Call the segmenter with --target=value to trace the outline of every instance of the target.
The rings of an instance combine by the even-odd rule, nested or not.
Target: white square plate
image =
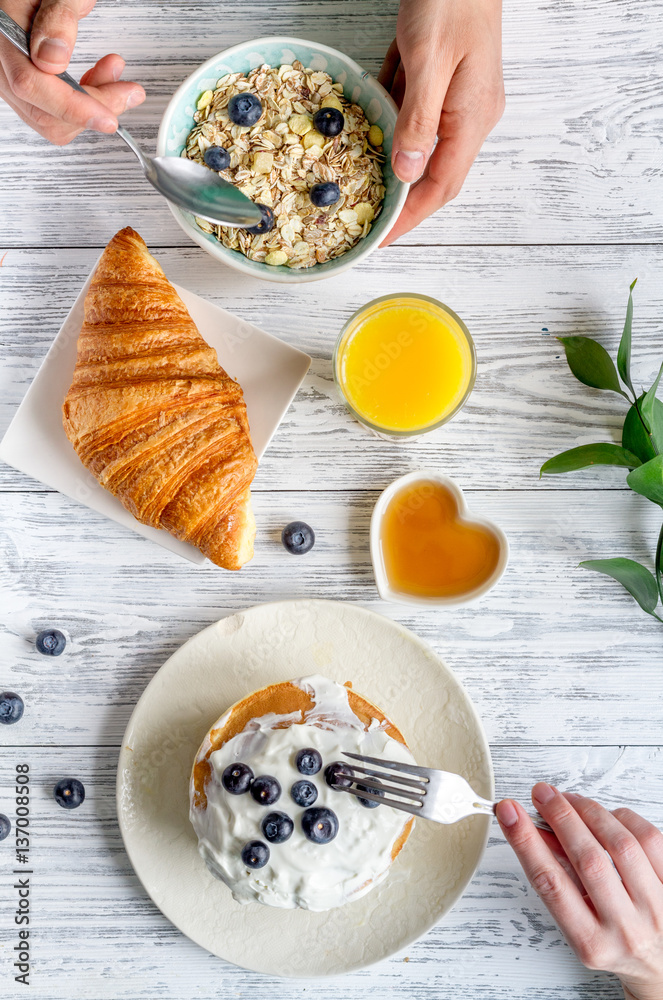
[[[145,525],[136,520],[117,499],[103,488],[82,464],[65,434],[62,422],[62,406],[71,381],[76,361],[78,336],[84,319],[84,300],[92,278],[91,273],[70,311],[0,444],[0,459],[20,471],[194,562],[203,563],[205,558],[199,550],[162,530]],[[252,441],[257,457],[261,458],[310,366],[309,356],[185,289],[174,285],[203,337],[217,352],[219,363],[242,387],[246,401]]]

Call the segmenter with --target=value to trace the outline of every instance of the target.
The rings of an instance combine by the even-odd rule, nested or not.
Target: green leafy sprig
[[[663,404],[656,395],[663,372],[663,362],[655,381],[649,390],[637,396],[631,378],[631,349],[634,288],[637,280],[631,284],[624,328],[618,351],[617,366],[602,345],[590,338],[574,336],[557,338],[563,344],[570,369],[580,382],[593,388],[617,392],[631,404],[623,423],[621,446],[611,443],[588,444],[560,453],[543,464],[539,475],[565,473],[596,465],[621,466],[631,470],[626,478],[627,486],[663,508]],[[635,599],[643,610],[659,621],[663,620],[656,612],[660,600],[663,604],[663,524],[657,543],[654,573],[638,562],[627,558],[617,558],[583,561],[579,566],[610,576],[621,584]]]

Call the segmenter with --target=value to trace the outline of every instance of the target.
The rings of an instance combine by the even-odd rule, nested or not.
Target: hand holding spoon
[[[262,219],[261,209],[235,186],[219,177],[217,173],[190,160],[180,157],[149,157],[125,128],[119,125],[116,132],[137,156],[147,179],[158,192],[179,207],[213,223],[239,227],[250,227],[258,225]],[[0,9],[0,31],[17,49],[30,59],[29,35],[8,15]],[[66,72],[58,76],[77,91],[88,93]]]

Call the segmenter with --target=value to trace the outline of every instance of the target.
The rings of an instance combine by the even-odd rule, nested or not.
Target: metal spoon
[[[216,172],[183,157],[148,157],[125,128],[118,126],[116,133],[128,145],[138,158],[147,179],[159,193],[181,208],[213,223],[239,227],[251,227],[261,223],[262,215],[260,208],[232,184],[220,178]],[[30,59],[29,35],[8,15],[0,9],[0,31],[17,49]],[[58,76],[77,91],[88,93],[66,72]]]

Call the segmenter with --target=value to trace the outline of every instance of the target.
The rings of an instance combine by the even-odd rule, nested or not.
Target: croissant
[[[202,339],[184,304],[139,235],[129,227],[116,234],[103,253],[86,296],[75,370],[63,407],[63,423],[66,434],[84,465],[140,522],[163,529],[199,548],[214,564],[236,570],[252,557],[255,528],[249,489],[257,468],[242,389],[219,365],[215,351]]]

